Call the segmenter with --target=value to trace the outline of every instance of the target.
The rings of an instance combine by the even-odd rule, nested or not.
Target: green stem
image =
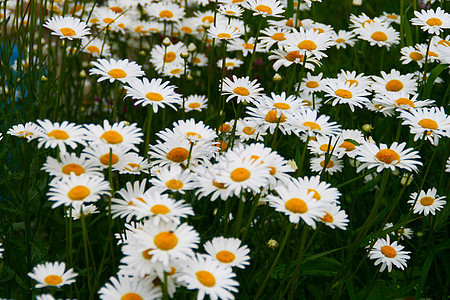
[[[308,237],[309,229],[307,226],[304,226],[304,229],[302,233],[300,250],[298,256],[297,261],[292,280],[291,290],[290,292],[289,299],[293,299],[297,278],[297,277],[301,262],[306,251],[305,247],[307,238]]]
[[[261,194],[261,192],[257,197],[257,198],[252,201],[254,201],[252,205],[252,206],[247,223],[244,228],[244,231],[241,241],[243,244],[247,236],[251,223],[251,222],[256,211]]]
[[[144,150],[146,157],[149,162],[150,159],[149,154],[149,150],[150,136],[151,126],[153,114],[153,110],[152,106],[150,106],[148,107],[147,116],[147,121],[146,119],[147,125],[145,141],[145,150]]]
[[[240,232],[243,215],[245,203],[242,198],[243,198],[243,191],[241,190],[239,201],[238,211],[237,216],[237,220],[235,224],[235,234],[234,232],[235,237],[239,237],[239,232]]]
[[[84,249],[86,266],[86,270],[88,283],[89,295],[89,299],[93,299],[94,294],[94,290],[92,288],[89,259],[88,244],[88,234],[86,225],[85,221],[85,217],[82,208],[81,209],[80,215],[81,219],[82,230]]]
[[[258,25],[258,29],[257,30],[255,39],[254,46],[251,57],[250,62],[248,66],[247,72],[247,76],[251,76],[250,75],[255,57],[256,50],[258,42],[258,40],[262,25],[264,18],[260,17],[260,21]]]

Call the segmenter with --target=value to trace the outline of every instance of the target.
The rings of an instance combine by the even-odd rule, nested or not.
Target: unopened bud
[[[292,160],[288,160],[288,163],[292,168],[295,172],[298,168],[298,167],[295,161],[295,160],[291,159]]]
[[[190,54],[189,53],[188,51],[184,51],[180,54],[181,58],[186,59],[188,58]]]
[[[270,239],[267,243],[267,246],[273,250],[278,247],[279,243],[275,240],[274,239]]]
[[[353,0],[352,4],[356,6],[361,6],[362,4],[362,0]]]
[[[129,126],[130,124],[131,123],[127,121],[123,121],[124,126]]]
[[[46,76],[42,75],[41,77],[41,81],[48,81],[48,78]]]
[[[167,36],[162,42],[163,45],[167,47],[167,46],[171,45],[171,42],[169,38]]]
[[[362,127],[363,131],[368,132],[370,132],[373,128],[374,127],[370,124],[364,124]]]
[[[189,80],[193,80],[193,78],[191,74],[187,74],[186,79]]]
[[[209,29],[211,25],[210,26],[210,22],[206,20],[202,25],[203,28],[205,29]]]
[[[412,174],[408,173],[406,173],[402,175],[400,183],[404,186],[408,186],[412,183],[413,179],[413,178]]]
[[[146,54],[144,50],[142,50],[138,53],[143,56]]]
[[[273,77],[273,80],[276,81],[281,81],[282,80],[282,76],[280,74],[276,73]]]
[[[188,51],[191,52],[193,52],[197,50],[197,48],[195,44],[194,43],[190,43],[188,47]]]
[[[392,172],[392,173],[394,176],[398,176],[400,173],[400,171],[398,169],[394,169]]]
[[[79,74],[80,77],[85,78],[87,75],[85,71],[86,70],[81,70]]]

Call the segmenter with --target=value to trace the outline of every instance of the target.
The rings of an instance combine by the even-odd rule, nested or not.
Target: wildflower
[[[323,51],[327,50],[332,44],[329,34],[320,34],[319,32],[312,29],[305,30],[302,26],[299,30],[293,29],[292,33],[287,34],[285,41],[281,42],[283,46],[286,45],[288,51],[298,51],[308,59],[309,57],[314,56],[318,61],[322,58],[327,56]]]
[[[66,266],[64,262],[57,262],[53,263],[48,262],[36,265],[31,272],[27,274],[27,275],[38,282],[35,286],[35,288],[40,288],[49,286],[58,287],[69,284],[75,282],[75,278],[78,274],[74,272],[72,268],[66,271],[65,270]]]
[[[162,293],[160,288],[157,288],[152,285],[150,278],[141,278],[124,275],[120,275],[117,277],[111,277],[110,280],[111,283],[106,283],[98,292],[100,296],[100,299],[110,300],[129,299],[157,299],[162,298]]]
[[[81,39],[86,36],[90,34],[90,29],[88,28],[86,23],[77,18],[70,16],[63,17],[61,16],[55,16],[51,19],[46,21],[43,26],[51,30],[52,30],[52,35],[60,36],[60,39],[67,39],[71,40],[76,39]]]
[[[105,144],[111,147],[123,146],[137,151],[138,149],[136,146],[144,140],[142,138],[143,134],[140,128],[138,128],[136,123],[130,124],[125,125],[124,121],[110,125],[109,120],[104,120],[103,125],[90,124],[85,126],[87,130],[86,134],[86,138],[91,145],[96,144]]]
[[[266,52],[266,50],[259,44],[255,45],[255,40],[252,36],[246,41],[244,40],[239,38],[231,40],[228,46],[227,47],[227,51],[242,51],[243,56],[245,57],[249,54],[251,54],[254,52]]]
[[[386,239],[380,238],[378,239],[369,253],[369,259],[377,259],[374,263],[375,266],[382,264],[379,271],[382,272],[387,268],[388,272],[392,272],[392,265],[403,270],[407,266],[406,261],[411,257],[407,254],[411,253],[408,251],[403,251],[404,247],[400,245],[395,241],[391,243],[389,235],[387,235]]]
[[[241,242],[238,238],[234,238],[215,237],[211,241],[207,241],[204,245],[205,251],[212,257],[219,262],[225,266],[236,267],[244,269],[246,265],[249,265],[249,261],[250,257],[248,255],[250,251],[246,245],[241,246]]]
[[[41,127],[40,127],[36,124],[32,122],[28,122],[25,124],[20,124],[14,125],[10,128],[8,129],[7,134],[14,136],[20,137],[21,138],[25,138],[29,140],[38,137],[43,131]]]
[[[244,2],[243,1],[242,5],[245,8],[253,11],[253,15],[260,15],[263,17],[283,17],[284,9],[284,8],[281,2],[277,0],[248,0]]]
[[[103,169],[109,168],[111,164],[112,170],[122,171],[129,163],[133,163],[135,159],[135,152],[130,152],[130,148],[123,146],[117,146],[112,149],[109,145],[103,144],[93,144],[83,150],[82,155],[84,155],[97,166]]]
[[[323,78],[323,73],[319,73],[319,74],[315,76],[308,72],[305,78],[304,77],[300,86],[300,90],[305,92],[312,93],[318,92],[322,90],[323,83],[322,76]]]
[[[409,73],[405,75],[401,75],[399,71],[392,69],[390,73],[388,74],[382,70],[381,73],[382,77],[374,76],[373,77],[374,82],[371,87],[374,92],[382,94],[386,94],[388,92],[404,92],[408,94],[415,94],[417,90],[417,82],[413,78],[414,74]]]
[[[50,176],[55,176],[55,179],[60,179],[63,177],[67,177],[73,173],[77,176],[84,174],[88,175],[92,177],[99,177],[103,178],[103,174],[100,168],[93,163],[84,156],[77,157],[76,153],[60,153],[59,160],[52,157],[48,156],[45,164],[43,165],[42,170],[48,172]]]
[[[382,112],[387,110],[408,111],[418,108],[429,106],[435,103],[435,101],[430,99],[424,100],[417,100],[419,94],[409,94],[403,91],[404,92],[391,92],[384,94],[378,94],[372,99],[373,103],[380,106]]]
[[[198,95],[194,94],[196,95],[189,95],[185,101],[184,106],[186,112],[191,111],[201,111],[206,108],[207,108],[208,99],[203,95]]]
[[[122,60],[116,60],[111,58],[109,61],[105,59],[98,59],[97,62],[91,62],[96,67],[89,70],[89,75],[98,75],[102,76],[96,81],[100,82],[108,79],[111,83],[117,80],[123,83],[126,83],[134,79],[145,75],[144,71],[141,70],[141,66],[134,62],[129,62],[128,59]]]
[[[402,64],[408,64],[414,61],[415,62],[420,66],[421,68],[425,60],[426,54],[427,49],[425,44],[417,44],[413,47],[414,46],[409,46],[401,48],[401,53],[402,55],[400,59],[402,62]]]
[[[338,206],[334,204],[329,204],[325,209],[325,216],[321,217],[320,220],[326,225],[332,228],[333,229],[338,228],[345,231],[349,221],[346,212],[343,210]]]
[[[126,222],[130,222],[133,217],[137,216],[137,212],[134,208],[138,202],[145,202],[144,197],[150,193],[150,191],[147,191],[146,188],[147,179],[140,181],[136,181],[132,184],[131,182],[127,182],[126,187],[116,192],[124,199],[114,198],[111,199],[112,203],[111,208],[112,217],[115,218],[119,217],[124,218]]]
[[[184,17],[184,9],[176,3],[168,2],[164,2],[156,3],[154,2],[146,7],[146,10],[150,16],[161,22],[176,22]]]
[[[310,167],[312,171],[321,173],[325,168],[325,172],[327,172],[331,174],[331,175],[336,172],[341,172],[343,168],[343,162],[335,156],[333,155],[329,155],[327,156],[323,155],[316,158],[311,158],[310,163]]]
[[[239,68],[243,63],[243,61],[239,59],[233,58],[228,58],[228,56],[225,60],[225,68],[228,70],[232,70],[235,68]],[[219,59],[217,62],[217,66],[220,68],[222,68],[223,64],[223,59]]]
[[[185,44],[181,42],[174,44],[171,43],[167,46],[156,45],[151,51],[151,57],[150,61],[155,67],[158,72],[162,73],[166,69],[164,68],[169,68],[173,66],[179,66],[184,64],[184,61],[180,55],[183,52],[188,50]]]
[[[445,29],[450,28],[450,14],[444,11],[441,7],[437,7],[436,12],[433,9],[425,10],[424,9],[420,12],[416,11],[414,13],[416,17],[411,19],[411,23],[414,25],[421,26],[422,30],[430,34],[434,34],[438,35]]]
[[[368,101],[367,97],[371,94],[365,90],[362,85],[351,84],[348,80],[344,81],[343,79],[325,79],[322,89],[326,94],[325,95],[333,99],[332,105],[335,106],[339,103],[340,104],[348,104],[352,113],[354,110],[354,106],[361,107],[364,102]]]
[[[235,39],[242,35],[242,34],[235,26],[227,24],[228,23],[216,23],[216,26],[212,25],[208,30],[208,36],[221,40],[226,40],[224,41]]]
[[[267,133],[262,131],[257,128],[255,123],[253,121],[249,120],[242,119],[238,119],[236,127],[236,136],[238,136],[241,140],[242,141],[252,140],[263,141],[264,137]]]
[[[370,22],[365,23],[365,25],[359,28],[355,29],[355,31],[359,36],[360,39],[365,40],[369,42],[371,46],[376,46],[381,47],[386,46],[387,49],[394,45],[399,44],[400,40],[400,34],[393,28],[387,23],[380,20],[377,18]]]
[[[354,33],[342,30],[338,30],[340,31],[337,33],[333,31],[331,33],[331,39],[334,45],[337,49],[344,48],[345,50],[348,44],[349,47],[353,47],[356,41]]]
[[[313,136],[317,134],[324,136],[335,135],[341,132],[340,127],[336,122],[327,122],[331,117],[323,115],[318,115],[318,111],[306,108],[293,113],[293,117],[289,119],[291,126],[295,128],[293,132],[297,135],[304,132],[308,133],[309,136]]]
[[[259,38],[259,44],[263,47],[268,51],[274,45],[285,40],[286,40],[286,35],[289,31],[286,29],[284,29],[277,27],[272,26],[268,28],[261,31],[261,35]]]
[[[87,38],[83,38],[82,41],[81,47],[81,51],[90,54],[95,57],[99,57],[103,56],[106,57],[110,57],[111,55],[110,50],[110,46],[104,41],[100,39],[96,38],[90,39],[90,40]]]
[[[167,142],[175,140],[180,140],[192,142],[199,142],[207,144],[211,143],[215,138],[216,140],[217,135],[210,127],[206,125],[201,121],[196,123],[194,118],[187,120],[181,120],[173,123],[174,128],[173,131],[169,129],[163,130],[155,134],[164,141]]]
[[[85,130],[79,125],[65,121],[61,123],[61,124],[57,122],[53,123],[49,120],[37,120],[37,121],[41,127],[37,132],[38,144],[39,149],[42,145],[46,148],[54,148],[58,146],[61,152],[63,153],[67,152],[66,147],[67,145],[73,149],[77,148],[78,144],[85,145]]]
[[[436,195],[437,191],[436,187],[425,191],[421,190],[419,194],[415,192],[410,195],[410,199],[408,201],[413,207],[413,212],[421,214],[423,213],[426,217],[430,213],[435,216],[436,211],[440,211],[446,203],[445,196],[440,196]]]
[[[398,238],[401,240],[403,240],[404,238],[411,239],[412,239],[413,233],[413,231],[409,228],[405,228],[401,227],[396,231],[391,232],[391,234],[393,234],[400,237]],[[384,230],[388,229],[393,227],[393,223],[386,223],[383,229]]]
[[[394,23],[400,25],[401,21],[401,19],[400,15],[393,13],[383,12],[383,13],[380,17],[380,19],[388,23],[389,24]]]
[[[218,12],[225,16],[230,17],[241,17],[244,10],[237,4],[232,3],[228,4],[224,4],[219,6],[218,8]]]
[[[156,188],[161,191],[180,192],[178,193],[184,194],[186,190],[191,190],[196,188],[196,175],[191,174],[190,170],[184,170],[178,165],[173,165],[169,166],[166,166],[159,169],[155,172],[155,177],[150,180],[151,184]]]
[[[308,193],[313,193],[313,197],[315,200],[323,202],[327,204],[339,204],[339,198],[341,195],[337,188],[331,187],[331,184],[325,182],[320,180],[320,176],[319,175],[315,176],[299,178],[293,182],[298,182],[298,186],[300,186],[307,189]]]

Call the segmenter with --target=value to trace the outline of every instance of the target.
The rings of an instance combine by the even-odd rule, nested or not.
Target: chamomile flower
[[[331,184],[325,182],[320,180],[320,176],[319,175],[315,176],[310,177],[306,176],[302,178],[298,178],[293,181],[297,186],[306,189],[308,193],[313,193],[312,197],[316,200],[323,202],[327,204],[336,203],[334,204],[339,204],[339,199],[341,195],[337,188],[331,187]]]
[[[414,74],[410,73],[403,75],[398,71],[393,68],[389,74],[381,70],[382,77],[374,76],[372,77],[374,81],[371,87],[376,93],[385,94],[389,92],[404,92],[408,94],[415,94],[417,90],[417,82],[413,78]]]
[[[43,26],[51,30],[52,30],[52,35],[58,36],[62,39],[67,39],[71,40],[76,39],[80,39],[90,34],[90,29],[88,28],[86,23],[77,18],[70,16],[63,17],[61,16],[55,16],[51,19],[46,21],[46,22]]]
[[[86,145],[85,140],[85,130],[79,125],[65,121],[61,123],[61,124],[57,122],[53,123],[49,120],[37,120],[42,129],[37,132],[38,144],[38,148],[42,147],[47,148],[51,147],[52,148],[58,147],[62,153],[68,152],[66,150],[66,145],[73,149],[77,148],[78,144]]]
[[[345,154],[341,153],[345,150],[344,149],[339,147],[336,147],[339,142],[339,137],[337,136],[332,136],[328,137],[324,136],[316,136],[315,140],[310,140],[308,143],[308,149],[309,149],[311,153],[318,155],[331,154],[336,156],[341,157]]]
[[[337,172],[342,172],[342,170],[344,166],[342,160],[338,159],[335,155],[328,156],[323,155],[316,158],[311,158],[310,163],[310,169],[314,172],[319,172],[320,175],[323,171],[327,172],[331,175]]]
[[[195,94],[193,95],[189,95],[186,99],[184,103],[184,108],[186,112],[193,111],[202,111],[202,110],[207,108],[208,99],[203,95],[199,95]]]
[[[7,134],[18,137],[29,139],[27,140],[33,139],[39,136],[43,131],[41,127],[32,122],[26,122],[28,123],[14,125],[10,128],[8,129]]]
[[[95,57],[110,57],[111,55],[110,50],[110,46],[104,41],[100,39],[96,38],[91,39],[83,38],[82,41],[81,47],[81,51],[90,54]]]
[[[147,254],[152,256],[150,260],[152,262],[160,262],[165,266],[169,266],[170,262],[177,259],[187,260],[189,256],[193,256],[194,254],[193,250],[197,248],[200,240],[199,235],[194,229],[193,227],[184,223],[179,224],[172,222],[160,222],[156,227],[153,222],[148,222],[141,228],[143,229],[136,232],[135,238],[143,244],[143,250],[150,249]]]
[[[245,40],[238,38],[234,39],[230,41],[229,45],[227,45],[227,51],[241,51],[245,58],[248,54],[252,54],[254,52],[266,52],[266,50],[262,48],[262,46],[258,44],[255,45],[255,39],[251,36],[246,42]]]
[[[423,214],[422,213],[426,216],[430,213],[435,216],[436,211],[440,211],[446,203],[445,196],[438,196],[436,187],[428,190],[427,191],[421,190],[419,194],[415,192],[410,195],[410,199],[408,201],[413,207],[413,213]]]
[[[392,46],[400,43],[400,34],[393,28],[387,23],[380,20],[376,18],[374,21],[366,23],[364,26],[354,30],[358,35],[360,39],[365,40],[369,42],[371,46],[375,46],[381,47],[386,46],[387,50]]]
[[[317,220],[325,215],[324,208],[326,207],[324,202],[314,200],[311,193],[304,187],[300,185],[294,178],[291,182],[287,182],[286,185],[279,185],[276,189],[278,196],[268,195],[267,199],[270,206],[275,208],[275,210],[281,212],[289,217],[289,222],[297,224],[302,220],[309,226],[315,229]]]
[[[338,49],[342,48],[346,49],[347,45],[350,47],[353,47],[356,41],[354,33],[343,30],[339,30],[339,32],[337,33],[333,31],[331,33],[331,37],[330,37],[332,41],[334,46]]]
[[[306,30],[302,27],[298,29],[293,29],[292,33],[287,34],[285,41],[281,42],[282,45],[286,45],[288,51],[299,51],[301,54],[306,55],[307,59],[311,56],[314,56],[318,61],[322,58],[328,56],[323,52],[326,50],[331,46],[332,46],[332,42],[328,34],[321,34],[313,29]]]
[[[242,4],[245,8],[253,11],[253,15],[260,15],[263,17],[283,17],[282,13],[283,14],[285,10],[283,4],[278,0],[248,0],[242,3]]]
[[[181,95],[175,92],[175,86],[171,85],[169,81],[163,82],[161,78],[153,78],[150,82],[145,76],[142,80],[138,79],[133,80],[129,82],[129,86],[124,86],[127,90],[127,96],[137,100],[134,104],[136,106],[140,104],[143,106],[152,105],[153,112],[157,113],[159,108],[164,108],[166,105],[171,107],[176,110],[175,104],[179,104],[181,100]]]
[[[95,62],[92,62],[95,68],[90,69],[89,75],[98,75],[102,76],[96,81],[100,82],[108,79],[111,83],[117,80],[123,83],[126,83],[132,80],[145,75],[144,71],[141,70],[141,66],[135,62],[131,62],[127,59],[123,60],[116,60],[112,58],[109,61],[105,59],[99,59]]]
[[[415,141],[421,138],[424,138],[428,140],[435,146],[437,146],[441,137],[450,137],[450,117],[445,112],[444,108],[431,107],[430,109],[426,108],[412,109],[408,111],[402,111],[399,118],[403,119],[402,125],[409,125],[411,133],[415,135],[414,138]]]
[[[117,277],[111,277],[110,280],[111,283],[107,283],[98,291],[100,299],[109,300],[137,299],[158,299],[162,297],[162,292],[160,288],[155,288],[151,282],[150,278],[143,278],[135,277],[124,275],[120,275]]]
[[[236,277],[231,268],[221,264],[208,255],[197,254],[185,260],[186,266],[182,271],[178,279],[189,289],[193,290],[194,289],[198,290],[197,300],[203,300],[207,294],[212,299],[234,299],[232,292],[237,293],[239,289],[235,288],[240,285],[234,278]]]
[[[52,287],[60,287],[75,282],[75,278],[78,274],[74,272],[72,268],[71,268],[66,271],[66,266],[64,262],[56,262],[54,263],[48,262],[36,265],[31,272],[27,274],[31,278],[38,282],[35,286],[35,288]]]
[[[324,209],[325,211],[325,215],[319,219],[325,224],[333,229],[338,228],[345,231],[349,221],[346,212],[343,210],[338,206],[334,204],[330,204]]]
[[[371,76],[367,76],[363,73],[357,74],[356,71],[352,71],[352,72],[344,70],[341,70],[341,72],[337,74],[338,79],[345,81],[345,84],[350,84],[350,86],[355,86],[359,88],[361,88],[365,90],[370,90],[370,87],[373,82],[371,78]]]
[[[282,113],[288,116],[293,112],[299,110],[303,105],[302,101],[294,95],[287,96],[285,92],[282,92],[280,96],[272,92],[270,96],[263,95],[257,100],[258,106],[267,108],[272,110],[276,110],[278,113]]]
[[[392,272],[392,265],[403,270],[407,266],[406,261],[411,257],[407,254],[411,253],[408,251],[403,251],[404,247],[400,245],[395,241],[391,243],[389,235],[387,235],[386,239],[380,238],[376,241],[373,247],[370,251],[369,255],[369,259],[375,259],[374,265],[376,266],[382,264],[379,271],[382,272],[387,268],[388,272]]]
[[[46,196],[49,196],[49,201],[54,201],[52,209],[61,205],[77,207],[85,203],[98,201],[102,195],[110,195],[110,187],[109,182],[100,177],[92,177],[88,175],[82,174],[79,177],[71,173],[68,177],[64,177],[60,180],[51,182],[49,191]]]
[[[96,165],[103,169],[109,168],[110,164],[114,171],[121,171],[131,163],[135,161],[135,153],[130,151],[130,147],[121,146],[117,146],[112,149],[109,145],[103,144],[93,144],[83,150],[82,155],[86,155],[88,159],[92,161]]]
[[[191,57],[191,62],[193,66],[202,67],[204,67],[208,65],[208,58],[205,54],[201,53],[196,53],[189,57]],[[235,59],[231,59],[232,61],[237,60]],[[219,67],[222,67],[221,63]],[[228,61],[228,58],[225,60]]]
[[[143,134],[140,128],[138,128],[136,123],[128,125],[123,121],[110,125],[109,120],[104,120],[103,125],[90,124],[85,126],[87,130],[86,134],[86,138],[90,143],[91,145],[96,144],[105,144],[111,147],[123,146],[137,151],[139,149],[135,146],[139,144],[144,140],[141,138]]]
[[[272,109],[268,107],[253,107],[247,106],[247,114],[250,115],[246,119],[254,123],[260,131],[265,132],[269,131],[272,134],[274,134],[275,130],[278,129],[284,134],[290,135],[292,133],[293,127],[287,120],[287,116],[281,112],[277,111],[276,109]],[[290,115],[289,118],[293,118]]]
[[[106,7],[99,6],[94,9],[93,18],[90,19],[90,22],[97,25],[100,30],[108,31],[125,33],[125,29],[128,22],[129,24],[129,20],[125,14],[120,14],[113,11]]]
[[[92,162],[88,160],[85,156],[77,157],[76,153],[60,153],[59,160],[52,157],[48,156],[45,164],[43,165],[42,170],[43,170],[49,173],[49,175],[54,176],[57,180],[63,177],[66,177],[73,173],[77,176],[84,174],[91,176],[103,177],[103,172],[102,174],[101,169]]]
[[[161,191],[178,192],[184,194],[186,190],[191,190],[196,188],[196,176],[191,173],[190,170],[184,170],[178,165],[173,165],[160,168],[155,172],[155,176],[150,181],[152,185],[156,188]]]
[[[338,104],[348,104],[352,112],[354,112],[354,106],[362,108],[363,104],[369,99],[366,97],[370,95],[370,93],[366,91],[362,85],[356,85],[342,79],[325,79],[322,89],[326,94],[325,95],[331,99],[326,102],[333,100],[332,105],[335,106]]]
[[[204,245],[205,251],[212,257],[218,261],[225,266],[236,267],[244,269],[246,265],[249,265],[249,261],[250,257],[248,255],[250,251],[246,245],[241,246],[241,242],[238,238],[234,238],[215,237],[211,241],[207,241]]]
[[[124,199],[114,198],[111,199],[112,203],[111,208],[112,217],[115,218],[119,217],[124,218],[126,222],[130,222],[133,217],[137,215],[136,211],[134,208],[138,202],[145,202],[144,198],[149,192],[146,188],[147,179],[140,181],[136,181],[132,184],[131,182],[127,182],[126,187],[116,192]]]
[[[250,81],[249,76],[245,77],[239,78],[233,75],[232,80],[228,78],[224,78],[223,85],[222,94],[227,95],[226,101],[227,102],[236,97],[237,103],[244,102],[257,103],[258,98],[262,95],[263,88],[261,87],[257,80]]]
[[[359,146],[358,147],[358,153],[356,159],[362,163],[357,169],[358,174],[363,169],[367,168],[369,169],[377,167],[377,172],[381,172],[385,168],[389,168],[393,171],[397,168],[418,172],[417,167],[422,165],[422,163],[416,159],[419,159],[418,151],[415,151],[411,148],[405,149],[406,143],[399,144],[395,142],[388,148],[386,144],[381,144],[378,146],[369,142],[366,142]]]
[[[436,12],[433,9],[425,10],[424,9],[420,12],[416,11],[414,13],[416,17],[410,20],[413,25],[421,26],[421,29],[429,34],[434,34],[438,35],[445,29],[450,29],[450,14],[444,11],[441,7],[437,7]]]

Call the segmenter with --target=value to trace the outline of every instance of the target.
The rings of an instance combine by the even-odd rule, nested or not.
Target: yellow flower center
[[[100,138],[106,141],[107,143],[112,144],[118,144],[122,142],[123,142],[123,138],[121,134],[116,131],[110,130],[109,131],[105,131],[101,136]]]
[[[218,36],[218,38],[223,39],[230,39],[231,37],[232,36],[228,33],[220,33],[216,36]]]
[[[218,260],[223,263],[230,263],[234,261],[235,260],[235,256],[232,252],[225,250],[223,250],[219,252],[216,254],[217,261]]]
[[[282,123],[286,121],[286,115],[285,117],[282,113],[280,117],[277,116],[277,112],[276,110],[272,110],[268,112],[265,117],[265,121],[269,123],[278,123],[278,120],[281,124]]]
[[[396,163],[397,165],[400,161],[400,157],[398,153],[393,150],[389,149],[382,149],[384,150],[380,150],[375,156],[378,160],[387,164],[390,164],[395,161],[398,163]]]
[[[272,14],[272,10],[269,6],[263,5],[262,4],[257,6],[256,5],[255,10],[256,10],[261,13]]]
[[[205,23],[207,20],[211,25],[214,21],[214,17],[212,16],[206,16],[202,18],[202,22]]]
[[[411,52],[409,55],[409,57],[413,60],[418,61],[422,59],[423,57],[423,55],[419,52],[413,51],[415,52]]]
[[[435,200],[433,199],[435,198],[429,197],[423,197],[422,199],[421,197],[420,203],[424,206],[429,206],[433,204]]]
[[[124,70],[120,69],[113,69],[109,71],[108,74],[109,75],[114,78],[124,78],[128,75],[127,74]]]
[[[269,171],[270,175],[274,176],[276,174],[277,170],[275,167],[269,167]]]
[[[424,128],[426,128],[434,130],[438,129],[439,126],[438,126],[437,122],[431,119],[428,119],[426,118],[419,121],[418,124]]]
[[[319,83],[316,81],[308,81],[306,84],[307,87],[310,88],[315,88],[319,87]]]
[[[428,51],[428,56],[433,57],[438,57],[440,56],[436,53],[432,51]]]
[[[326,166],[326,168],[332,168],[334,166],[334,162],[331,160],[329,160]],[[325,166],[325,160],[323,160],[320,162],[320,166],[323,167]]]
[[[156,204],[150,209],[152,213],[157,214],[166,214],[170,212],[170,209],[165,205],[160,204]]]
[[[228,124],[225,123],[223,124],[219,127],[219,131],[222,131],[220,132],[225,133],[231,130],[233,128]]]
[[[242,44],[243,47],[248,50],[252,50],[254,47],[254,45],[250,43],[246,43]]]
[[[172,179],[166,182],[166,187],[168,187],[170,189],[177,190],[183,188],[184,184],[180,180],[174,179]]]
[[[288,53],[285,57],[288,61],[295,61],[296,59],[300,59],[301,63],[302,61],[303,63],[304,55],[301,55],[299,51],[292,51]]]
[[[85,171],[83,167],[77,164],[67,164],[62,168],[62,172],[67,175],[69,175],[73,172],[74,173],[78,176],[84,173],[85,173]]]
[[[180,147],[177,147],[172,149],[167,153],[166,158],[171,161],[178,163],[180,163],[188,159],[189,153],[189,151],[184,148]]]
[[[49,285],[55,286],[59,284],[63,281],[61,276],[55,275],[49,275],[45,277],[44,282]]]
[[[345,81],[345,84],[349,84],[351,87],[354,83],[355,86],[359,86],[357,85],[359,84],[357,80],[351,79],[349,79]]]
[[[227,67],[231,67],[235,66],[235,63],[231,62],[226,62],[225,65]]]
[[[61,28],[60,30],[63,35],[66,36],[72,36],[76,34],[76,33],[73,29],[69,28]]]
[[[446,47],[450,47],[450,41],[445,40],[441,40],[437,43]]]
[[[151,101],[163,101],[164,99],[162,95],[158,93],[152,92],[150,92],[145,95],[147,99],[149,99]]]
[[[285,208],[290,211],[295,213],[299,213],[302,214],[308,211],[308,207],[306,203],[302,199],[296,198],[290,198],[285,204]]]
[[[131,171],[135,171],[140,170],[141,166],[139,164],[133,163],[128,163],[126,167],[123,168],[126,170]]]
[[[250,178],[251,174],[250,171],[249,171],[245,168],[239,167],[241,168],[237,168],[231,172],[230,177],[233,181],[237,182],[241,182],[245,181]]]
[[[202,270],[197,272],[196,271],[196,276],[200,283],[203,285],[207,287],[211,287],[215,286],[216,281],[214,275],[211,273],[207,271]]]
[[[325,29],[319,28],[313,28],[314,33],[315,32],[318,32],[320,34],[326,31],[323,30]]]
[[[314,122],[307,121],[302,124],[307,127],[308,127],[312,130],[321,130],[320,124],[319,126],[318,124]]]
[[[276,33],[271,36],[271,37],[273,40],[282,41],[286,40],[285,34],[283,33]]]
[[[105,165],[109,165],[110,163],[110,153],[109,153],[102,155],[100,158],[100,162]],[[113,153],[111,156],[111,165],[112,165],[116,164],[119,160],[119,157],[115,154]]]
[[[192,109],[199,108],[201,105],[198,103],[191,103],[187,106]]]
[[[252,135],[254,134],[256,130],[253,127],[247,126],[243,128],[243,132],[248,135]]]
[[[438,18],[431,18],[426,21],[426,23],[430,26],[441,26],[443,24],[441,20]]]
[[[317,47],[317,46],[313,41],[309,40],[304,40],[299,43],[297,47],[300,49],[304,50],[308,50],[311,51],[316,49]]]
[[[33,135],[33,133],[28,131],[21,131],[17,133],[20,137],[27,137]]]
[[[394,79],[393,79],[388,82],[387,82],[386,86],[385,86],[388,91],[397,92],[403,89],[403,84],[400,80]]]
[[[98,54],[100,53],[100,49],[97,47],[92,45],[90,46],[89,46],[86,48],[89,52],[94,53],[98,53]]]
[[[112,7],[109,8],[116,13],[122,13],[123,11],[124,10],[120,7],[116,6]]]
[[[192,28],[185,26],[181,28],[182,31],[186,33],[188,33],[188,34],[193,32]]]
[[[407,98],[400,98],[395,101],[396,102],[398,106],[405,105],[407,105],[413,108],[415,107],[415,106],[414,102]]]
[[[69,136],[65,131],[61,130],[53,130],[48,133],[49,138],[50,137],[54,137],[53,138],[61,140],[65,140],[69,138]]]
[[[90,190],[88,187],[81,185],[79,185],[74,187],[68,192],[68,196],[71,200],[75,201],[79,201],[84,199],[88,196],[90,195]]]
[[[163,58],[165,62],[170,63],[176,59],[176,53],[172,52],[172,51],[165,53]]]
[[[178,238],[177,237],[174,233],[170,231],[165,231],[167,232],[162,232],[156,235],[154,239],[154,243],[159,249],[167,251],[172,249],[176,246],[178,242]]]
[[[352,93],[348,90],[344,89],[337,89],[335,92],[336,95],[343,98],[348,99],[352,98],[353,97]]]
[[[212,183],[214,186],[220,189],[225,189],[225,184],[223,183],[218,182],[214,180],[213,179]]]
[[[336,39],[336,42],[339,43],[344,43],[345,41],[345,39],[341,38]]]
[[[388,38],[386,34],[384,32],[380,31],[375,31],[377,32],[374,32],[371,36],[372,39],[376,41],[380,41],[383,42],[387,40]]]
[[[237,87],[233,89],[233,92],[239,95],[244,96],[248,96],[250,93],[248,89],[244,87]]]
[[[280,102],[275,103],[273,105],[274,107],[279,109],[286,110],[290,109],[290,105],[286,103]]]
[[[164,10],[160,12],[159,15],[161,18],[165,18],[169,19],[173,17],[174,15],[171,11],[167,10]]]
[[[225,11],[225,14],[230,15],[235,15],[236,13],[236,12],[229,10]]]
[[[308,194],[312,192],[314,193],[313,198],[319,201],[321,198],[320,192],[319,194],[316,190],[312,189],[308,189],[307,192],[308,190]]]
[[[397,253],[395,249],[393,247],[386,245],[381,247],[381,251],[385,256],[389,258],[393,258],[396,257]]]
[[[398,18],[396,15],[390,14],[386,16],[388,18],[393,20],[397,20]]]
[[[121,300],[143,300],[143,298],[139,295],[135,293],[128,293],[124,294],[121,298]]]
[[[142,253],[142,257],[147,260],[150,260],[153,256],[152,254],[148,254],[154,249],[149,248],[151,249],[144,250]]]
[[[329,152],[327,151],[331,152],[333,150],[333,146],[328,144],[323,144],[320,146],[320,150],[324,152]]]
[[[325,216],[321,218],[320,219],[324,222],[329,223],[333,222],[334,219],[332,215],[330,215],[327,211],[325,215]]]
[[[356,146],[352,143],[347,141],[344,141],[339,147],[347,149],[345,150],[347,151],[351,151],[355,150]]]

